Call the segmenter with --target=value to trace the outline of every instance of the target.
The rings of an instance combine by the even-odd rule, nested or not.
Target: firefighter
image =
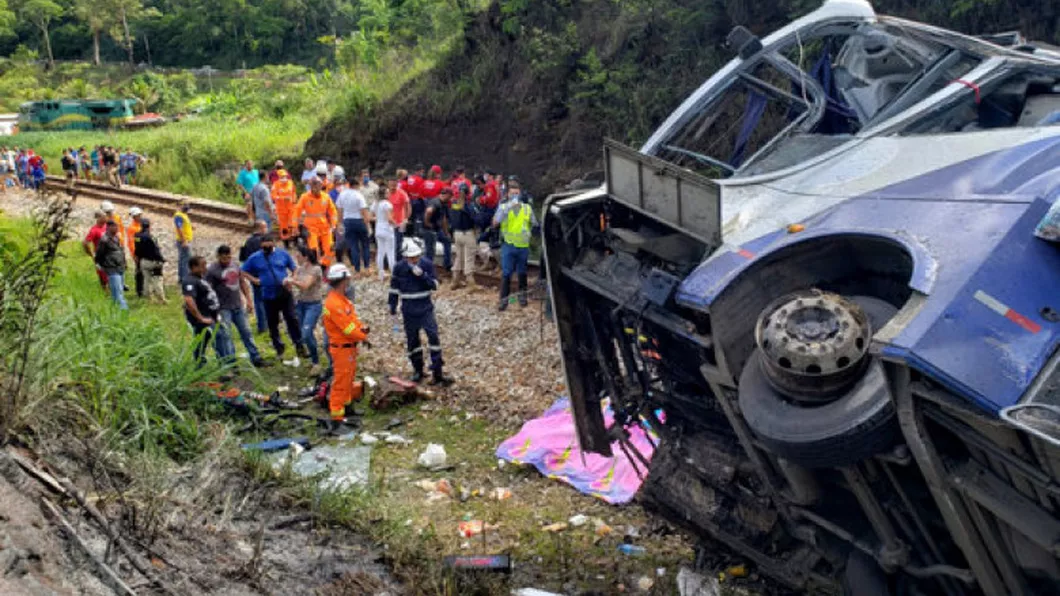
[[[331,266],[326,275],[331,288],[323,304],[322,317],[329,350],[333,365],[333,375],[329,403],[331,422],[330,431],[337,432],[348,417],[356,416],[352,404],[363,396],[363,385],[356,380],[358,343],[366,343],[370,329],[359,320],[352,302],[347,296],[347,286],[352,283],[350,270],[342,263]]]
[[[427,335],[430,354],[432,374],[431,384],[447,386],[455,382],[444,374],[442,352],[431,294],[439,288],[432,261],[424,255],[424,246],[422,240],[415,238],[405,238],[402,250],[405,259],[395,266],[391,279],[389,306],[391,316],[396,318],[397,308],[400,301],[407,341],[408,355],[414,371],[411,381],[418,383],[424,379],[424,358],[420,335],[422,329]]]
[[[297,202],[297,193],[295,184],[286,170],[280,168],[277,172],[278,179],[272,186],[271,192],[276,208],[278,233],[285,246],[290,249],[291,240],[297,235],[297,220],[295,216],[295,210]]]
[[[310,191],[302,195],[295,208],[295,216],[298,222],[307,228],[309,235],[307,247],[316,251],[322,266],[327,267],[334,263],[333,240],[333,232],[337,223],[337,210],[330,198],[323,190],[323,180],[318,177],[310,181]]]

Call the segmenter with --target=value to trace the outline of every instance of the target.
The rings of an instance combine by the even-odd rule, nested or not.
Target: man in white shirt
[[[369,231],[367,225],[370,218],[365,199],[360,190],[361,184],[359,179],[353,179],[348,186],[341,190],[335,203],[339,211],[344,227],[346,245],[348,249],[351,263],[357,273],[361,273],[362,263],[366,273],[370,268],[370,250]]]
[[[312,159],[305,159],[304,168],[301,178],[301,182],[305,191],[309,191],[309,185],[312,179],[316,178],[316,167]]]

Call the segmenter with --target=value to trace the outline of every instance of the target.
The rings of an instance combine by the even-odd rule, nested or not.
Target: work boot
[[[344,420],[335,420],[333,419],[328,421],[326,434],[330,436],[340,436],[348,433],[351,429],[346,425]]]
[[[528,285],[527,274],[519,274],[518,279],[519,288],[518,291],[518,298],[520,306],[524,308],[528,306]]]
[[[418,384],[424,380],[425,376],[422,370],[416,370],[409,380],[413,383]]]
[[[432,378],[429,384],[437,386],[448,387],[455,383],[454,379],[443,374],[443,369],[439,368],[433,371]]]
[[[296,344],[296,352],[300,358],[309,358],[309,352],[307,347],[304,343]]]
[[[511,279],[509,275],[502,277],[500,294],[499,311],[504,312],[507,308],[510,295],[510,287]]]
[[[347,419],[347,423],[349,423],[351,419],[360,419],[367,413],[362,409],[357,408],[355,403],[351,402],[345,406],[344,414]]]

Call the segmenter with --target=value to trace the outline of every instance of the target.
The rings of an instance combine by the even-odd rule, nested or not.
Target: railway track
[[[78,195],[101,201],[108,200],[117,205],[141,207],[145,212],[171,217],[179,206],[187,202],[192,206],[191,215],[195,223],[219,227],[236,232],[251,233],[252,227],[243,208],[236,205],[134,186],[125,186],[118,188],[99,182],[78,181],[74,187]],[[493,269],[475,271],[474,276],[479,284],[493,288],[499,287],[501,280],[499,266],[491,262]],[[56,191],[66,191],[65,179],[59,176],[49,176],[46,181],[46,188]],[[531,262],[528,267],[528,277],[532,285],[539,277],[539,263]],[[439,266],[439,276],[446,281],[452,276]],[[517,283],[513,279],[513,292]]]
[[[252,228],[244,208],[240,206],[161,191],[132,186],[117,188],[104,183],[83,181],[78,181],[74,188],[78,195],[100,201],[107,200],[118,205],[130,207],[136,206],[149,213],[172,217],[177,208],[186,202],[191,205],[191,215],[194,222],[223,228],[238,232],[249,232]],[[60,176],[49,176],[45,184],[47,188],[57,191],[66,191],[66,181]]]

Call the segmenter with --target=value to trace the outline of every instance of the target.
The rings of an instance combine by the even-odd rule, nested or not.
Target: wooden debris
[[[41,500],[46,512],[50,514],[60,526],[69,539],[81,549],[84,553],[95,565],[102,575],[102,580],[118,593],[130,596],[136,596],[136,592],[121,579],[114,570],[92,551],[63,515],[59,508],[46,497],[42,497]]]

